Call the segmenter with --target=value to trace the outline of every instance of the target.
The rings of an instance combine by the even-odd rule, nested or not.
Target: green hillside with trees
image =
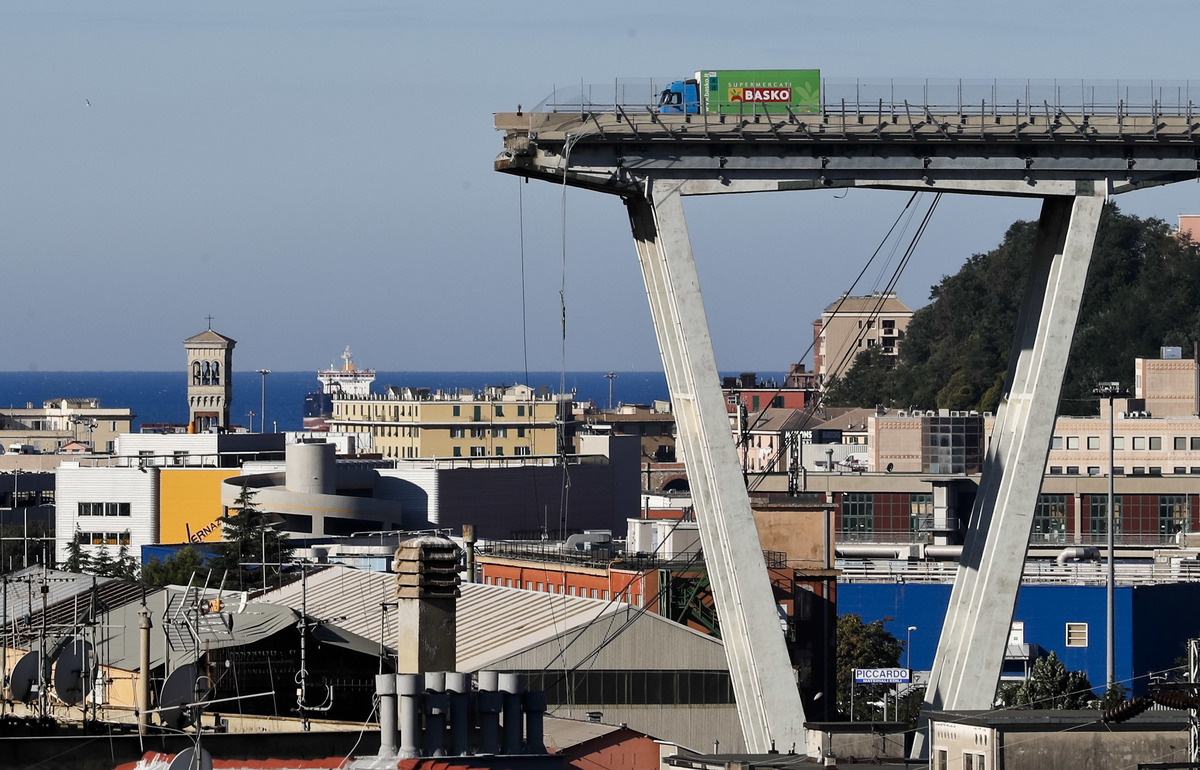
[[[877,347],[861,352],[845,376],[832,382],[825,399],[827,405],[994,411],[999,403],[1027,273],[1033,254],[1038,223],[1019,220],[1009,228],[1002,243],[989,253],[973,255],[956,274],[947,276],[931,289],[930,304],[914,312],[897,357],[884,356]],[[1076,415],[1096,411],[1092,390],[1099,381],[1118,381],[1132,387],[1134,357],[1157,357],[1160,346],[1181,346],[1189,356],[1193,340],[1200,339],[1200,261],[1196,244],[1177,238],[1173,227],[1161,220],[1126,215],[1109,202],[1100,221],[1092,263],[1064,385],[1062,411]]]

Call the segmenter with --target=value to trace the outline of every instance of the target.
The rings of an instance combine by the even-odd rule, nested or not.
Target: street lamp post
[[[907,630],[906,653],[906,667],[910,673],[910,684],[911,682],[911,633],[918,628],[915,626],[908,626]]]
[[[258,369],[257,372],[261,375],[262,379],[260,416],[260,433],[265,433],[266,422],[265,419],[265,386],[266,376],[271,373],[271,369]]]
[[[1119,382],[1100,382],[1093,392],[1096,396],[1107,398],[1109,409],[1108,476],[1106,529],[1107,549],[1106,598],[1106,684],[1109,689],[1115,684],[1115,576],[1114,563],[1115,557],[1114,462],[1115,428],[1114,399],[1122,393]]]

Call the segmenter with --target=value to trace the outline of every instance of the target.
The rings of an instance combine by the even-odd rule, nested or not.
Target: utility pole
[[[262,376],[261,401],[260,416],[260,433],[265,433],[266,422],[265,419],[265,390],[266,376],[271,373],[271,369],[263,369],[255,370]]]
[[[1096,396],[1107,397],[1109,409],[1108,476],[1106,529],[1107,533],[1106,616],[1106,688],[1112,688],[1115,683],[1115,575],[1114,561],[1115,555],[1114,465],[1115,425],[1114,398],[1123,394],[1119,382],[1100,382],[1093,391]]]
[[[611,411],[613,407],[613,380],[620,375],[610,371],[603,376],[608,380],[608,409]]]

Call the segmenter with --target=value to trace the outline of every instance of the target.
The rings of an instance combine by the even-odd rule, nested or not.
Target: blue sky
[[[9,2],[0,4],[0,236],[4,267],[3,370],[167,370],[181,367],[183,339],[203,329],[210,313],[215,329],[238,340],[237,369],[307,370],[326,365],[349,343],[358,363],[384,370],[504,370],[535,369],[642,371],[661,367],[625,212],[614,198],[534,183],[524,185],[491,169],[501,145],[491,115],[538,103],[557,86],[651,77],[664,80],[703,68],[820,68],[826,78],[1196,79],[1192,20],[1195,5],[1167,0],[1144,14],[1113,2],[976,4],[959,2],[747,3],[375,2]],[[811,319],[849,286],[909,197],[902,193],[851,191],[689,199],[686,209],[721,370],[783,371],[811,342]],[[1020,199],[945,197],[898,288],[912,307],[926,303],[929,287],[971,255],[997,246],[1011,221],[1037,217],[1037,203]],[[1124,211],[1174,222],[1180,213],[1200,213],[1200,186],[1184,184],[1118,197]],[[559,291],[565,282],[568,322],[565,361],[561,341]]]

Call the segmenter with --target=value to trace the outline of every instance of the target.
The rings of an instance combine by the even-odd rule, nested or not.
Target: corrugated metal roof
[[[43,582],[49,588],[45,603],[50,607],[90,590],[94,582],[99,585],[109,582],[112,578],[99,578],[52,569],[44,569],[39,564],[6,575],[3,579],[4,596],[0,601],[0,607],[6,607],[9,620],[23,621],[25,615],[39,616],[43,605],[39,587]],[[0,626],[5,625],[4,619],[0,618]]]
[[[492,661],[554,638],[563,633],[628,609],[623,603],[480,584],[463,584],[457,606],[457,662],[459,671],[475,671]],[[394,574],[363,571],[338,565],[310,574],[307,580],[307,614],[378,643],[382,638],[389,647],[394,646],[395,630],[381,614],[381,604],[395,602]],[[298,582],[267,593],[260,599],[300,610],[303,590]]]

